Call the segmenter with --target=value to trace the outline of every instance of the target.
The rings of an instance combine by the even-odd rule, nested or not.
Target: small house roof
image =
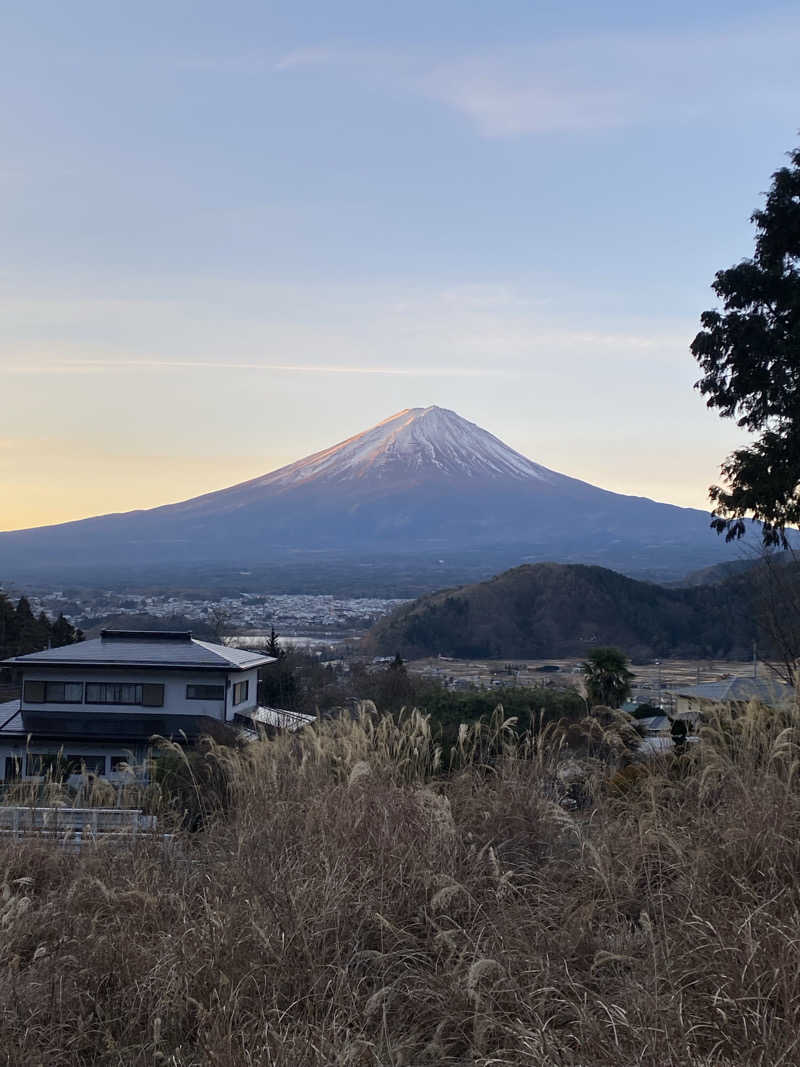
[[[274,658],[252,651],[246,651],[196,639],[189,631],[143,631],[103,630],[98,638],[15,657],[2,661],[5,666],[24,666],[136,667],[235,670],[247,670],[274,662]]]
[[[635,720],[635,724],[642,728],[646,733],[655,734],[660,733],[670,728],[670,721],[668,715],[656,715],[654,716],[645,717]]]
[[[770,679],[756,679],[744,677],[731,677],[717,682],[705,683],[690,687],[676,689],[676,695],[719,703],[730,702],[747,702],[754,700],[772,706],[778,705],[788,697],[790,690],[788,686]]]
[[[17,699],[7,702],[0,703],[0,740],[5,736],[13,736],[24,732],[24,728],[20,708],[20,701]]]

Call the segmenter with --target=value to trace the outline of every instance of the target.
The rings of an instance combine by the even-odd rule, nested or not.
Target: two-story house
[[[99,638],[4,660],[21,681],[21,699],[0,706],[0,776],[4,779],[42,775],[59,760],[66,761],[72,774],[84,769],[114,779],[121,764],[138,765],[145,760],[153,735],[191,742],[218,724],[250,725],[264,721],[264,709],[259,709],[257,697],[258,669],[274,661],[269,657],[195,639],[189,632],[104,630]]]

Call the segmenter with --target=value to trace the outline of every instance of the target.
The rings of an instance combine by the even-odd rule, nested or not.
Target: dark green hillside
[[[746,558],[719,563],[691,572],[681,579],[676,581],[663,582],[669,586],[684,587],[719,584],[733,578],[740,577],[759,568],[764,563],[760,555]]]
[[[593,645],[617,645],[635,659],[657,656],[733,658],[749,656],[756,629],[740,579],[718,585],[673,589],[634,580],[598,566],[546,563],[518,567],[487,581],[422,597],[377,623],[368,637],[368,645],[378,654],[398,653],[409,658],[439,654],[463,658],[545,657],[582,655]]]

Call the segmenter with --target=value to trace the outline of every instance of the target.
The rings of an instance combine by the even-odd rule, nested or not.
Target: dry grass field
[[[233,750],[212,745],[183,767],[204,809],[202,827],[166,845],[157,839],[87,847],[77,852],[33,840],[0,842],[0,1062],[16,1065],[279,1065],[283,1067],[414,1067],[424,1065],[564,1067],[790,1065],[800,1062],[800,715],[759,711],[713,724],[688,756],[632,770],[615,728],[552,729],[535,744],[501,721],[464,730],[456,753],[438,753],[425,719],[414,712],[397,724],[364,706],[356,719],[321,723],[300,737],[280,737]],[[583,800],[574,811],[564,810],[565,782],[581,775]]]

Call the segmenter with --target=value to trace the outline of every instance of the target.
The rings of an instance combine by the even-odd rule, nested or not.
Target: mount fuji
[[[182,502],[149,509],[0,534],[0,577],[70,568],[179,566],[199,563],[244,567],[285,559],[313,561],[328,557],[357,561],[387,557],[470,557],[488,571],[532,559],[598,563],[631,573],[677,577],[689,570],[732,558],[733,553],[710,531],[707,513],[611,492],[545,468],[516,452],[492,434],[445,408],[409,408],[342,442],[256,479]]]

